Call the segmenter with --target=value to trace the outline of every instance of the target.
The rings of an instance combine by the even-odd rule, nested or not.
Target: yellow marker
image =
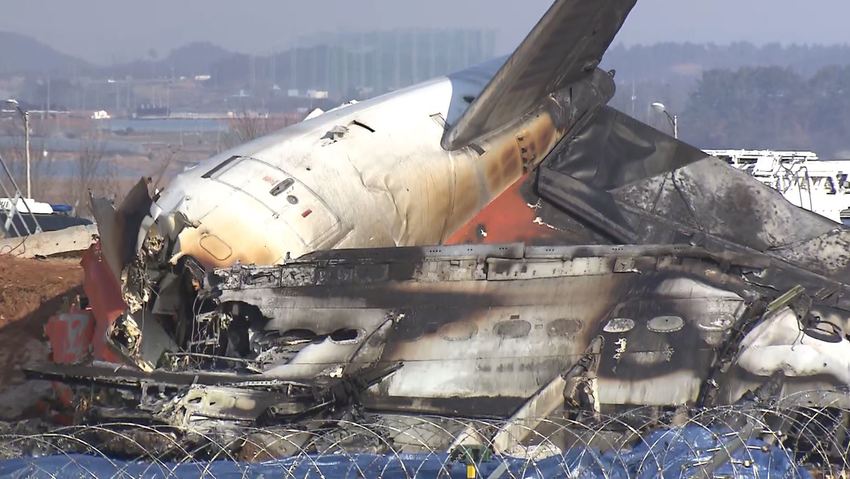
[[[476,474],[476,469],[474,465],[472,464],[468,464],[467,467],[467,479],[474,479],[478,476]]]

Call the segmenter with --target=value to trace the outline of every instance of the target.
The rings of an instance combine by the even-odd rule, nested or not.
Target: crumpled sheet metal
[[[77,310],[61,313],[49,319],[44,328],[45,335],[51,347],[51,361],[60,364],[78,364],[89,357],[94,331],[94,320],[88,311]]]
[[[94,359],[112,362],[121,362],[121,358],[106,342],[107,332],[116,319],[123,314],[127,307],[122,297],[120,284],[114,275],[102,252],[100,242],[96,242],[84,253],[81,263],[84,270],[84,276],[83,287],[86,294],[94,321],[94,332],[91,345]]]
[[[51,318],[45,326],[45,334],[51,347],[53,362],[60,364],[78,364],[90,358],[112,362],[120,362],[120,356],[106,343],[106,335],[110,327],[125,311],[126,305],[122,298],[120,285],[106,259],[99,241],[91,245],[83,254],[81,262],[84,272],[83,289],[88,299],[89,307],[85,310],[76,310]]]
[[[808,278],[792,268],[776,269],[770,257],[762,254],[718,252],[680,245],[537,247],[463,245],[451,247],[369,249],[319,252],[277,267],[239,267],[211,274],[214,295],[227,309],[235,305],[256,307],[269,331],[306,330],[323,338],[341,329],[364,331],[346,345],[325,339],[298,350],[265,373],[294,381],[319,373],[329,365],[351,363],[353,350],[388,317],[396,322],[376,360],[403,363],[403,369],[371,394],[363,395],[366,407],[395,411],[416,397],[418,412],[508,415],[540,388],[542,382],[564,372],[595,337],[604,337],[596,398],[604,405],[647,404],[662,406],[697,403],[711,384],[720,389],[724,403],[734,402],[760,378],[781,369],[777,361],[762,361],[754,377],[710,376],[717,354],[737,346],[741,339],[727,335],[735,325],[763,315],[749,305],[771,299],[780,293],[744,281],[751,272],[769,272],[816,292],[836,285]],[[810,389],[813,376],[833,378],[841,387],[847,384],[846,374],[827,368],[800,373],[791,390]],[[794,342],[771,343],[774,359],[795,353]],[[840,365],[841,352],[824,349],[823,362]],[[818,316],[847,317],[839,311],[819,306]],[[783,332],[799,337],[797,323],[784,325]]]
[[[481,243],[521,241],[540,244],[694,244],[718,251],[756,252],[765,253],[778,260],[843,283],[850,283],[850,256],[847,252],[850,231],[821,216],[790,204],[776,191],[722,161],[608,107],[604,108],[576,134],[567,137],[543,162],[539,170],[479,213],[451,240]],[[499,227],[504,220],[494,220],[501,210],[521,210],[524,206],[529,209],[524,226]],[[483,230],[487,235],[475,234]]]
[[[148,188],[149,180],[142,178],[127,194],[121,205],[116,210],[111,201],[104,198],[91,198],[91,204],[98,227],[103,258],[110,267],[115,277],[119,279],[124,268],[136,255],[139,232],[144,217],[148,214],[152,201]]]

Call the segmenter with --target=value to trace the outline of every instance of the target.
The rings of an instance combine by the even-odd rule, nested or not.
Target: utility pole
[[[19,112],[23,115],[25,134],[25,147],[26,169],[26,180],[27,198],[32,198],[31,185],[31,168],[30,135],[29,116],[29,112],[23,110],[18,108]]]
[[[25,135],[25,150],[26,172],[26,198],[32,198],[31,185],[31,166],[30,141],[29,112],[22,109],[18,101],[14,99],[7,99],[6,104],[14,108],[23,119]]]
[[[48,74],[46,82],[46,106],[44,114],[41,118],[49,118],[50,111],[51,107],[51,78]]]

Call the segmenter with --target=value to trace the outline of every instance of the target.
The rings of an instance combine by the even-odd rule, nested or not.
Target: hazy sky
[[[426,27],[476,27],[493,28],[499,32],[498,49],[506,52],[519,42],[550,4],[549,0],[183,0],[3,0],[0,29],[28,34],[57,49],[99,63],[128,60],[145,56],[152,47],[163,57],[172,48],[197,40],[211,41],[231,50],[261,54],[284,49],[291,40],[299,35],[321,31],[350,31]],[[850,13],[850,2],[842,0],[640,0],[617,40],[626,44],[683,41],[727,43],[731,41],[817,43],[850,43],[850,28],[845,27]]]

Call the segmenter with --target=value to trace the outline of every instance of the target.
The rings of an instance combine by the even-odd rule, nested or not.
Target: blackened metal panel
[[[718,249],[758,251],[841,282],[850,282],[849,231],[820,216],[792,205],[777,192],[743,172],[731,168],[722,161],[608,107],[603,107],[577,135],[566,138],[544,163],[539,172],[537,191],[541,199],[536,208],[541,220],[555,228],[575,228],[568,222],[559,220],[558,216],[566,214],[612,241],[643,244],[688,243]]]
[[[91,198],[91,205],[98,227],[104,258],[117,279],[123,270],[134,258],[140,246],[138,236],[144,217],[148,215],[152,201],[149,190],[149,180],[143,177],[127,194],[121,205],[117,210],[112,206],[112,202],[104,198]]]
[[[637,237],[619,210],[611,195],[607,191],[593,188],[582,182],[568,175],[543,167],[540,171],[538,186],[541,196],[558,205],[569,205],[569,212],[576,218],[615,241],[622,244],[633,243]]]
[[[609,190],[649,177],[664,173],[708,157],[708,154],[692,146],[677,140],[610,107],[606,106],[600,109],[591,122],[587,124],[581,132],[564,142],[545,164],[547,169],[568,175],[596,189]]]

